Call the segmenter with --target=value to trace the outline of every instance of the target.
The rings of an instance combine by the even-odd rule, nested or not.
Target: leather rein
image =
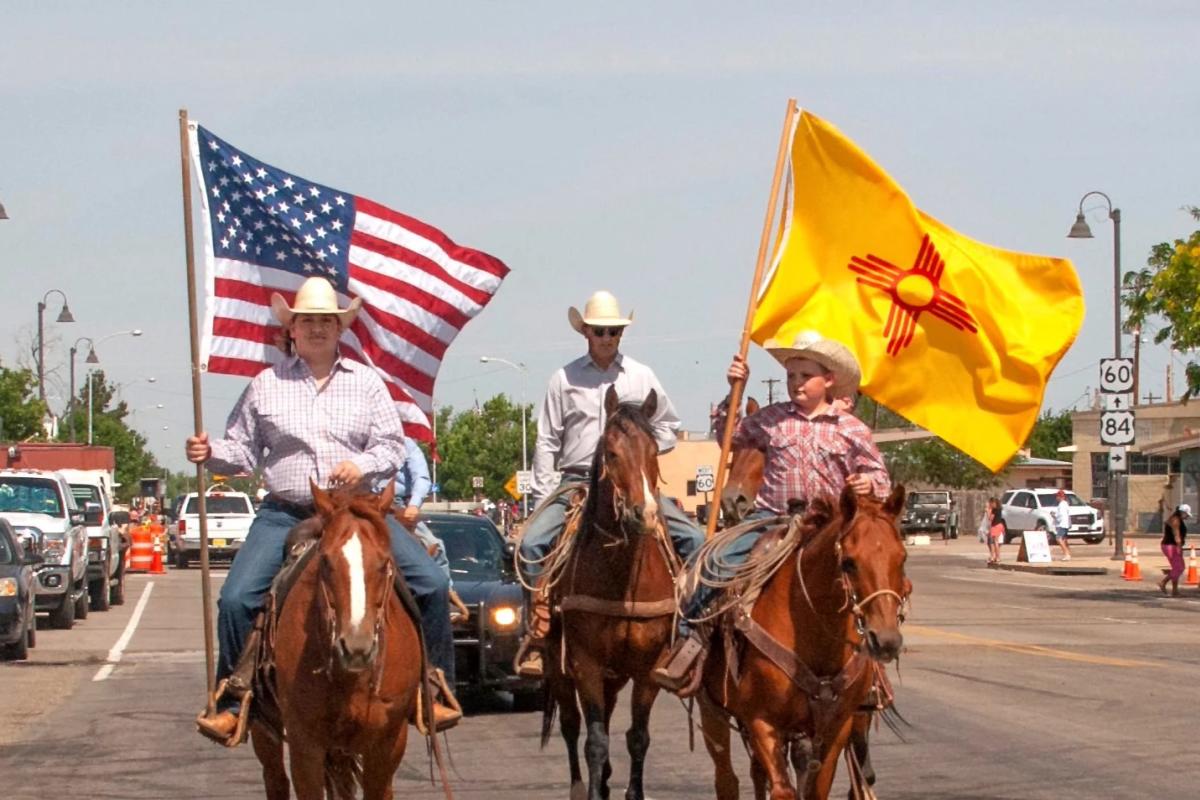
[[[372,634],[372,659],[370,689],[372,693],[376,692],[381,681],[384,659],[380,657],[379,644],[382,631],[387,620],[388,598],[392,594],[395,575],[395,567],[390,557],[386,563],[386,574],[379,600],[375,605],[375,623]],[[322,619],[328,631],[328,646],[329,658],[325,665],[314,670],[314,674],[324,674],[332,680],[339,630],[335,607],[328,583],[321,575],[319,566],[317,580],[321,590],[323,613]]]

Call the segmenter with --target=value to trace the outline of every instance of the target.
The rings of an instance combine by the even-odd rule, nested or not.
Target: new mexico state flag
[[[774,262],[760,293],[751,336],[760,346],[769,338],[789,340],[800,331],[815,330],[850,347],[862,364],[864,393],[939,436],[996,471],[1024,444],[1037,418],[1048,377],[1079,331],[1084,311],[1080,285],[1069,260],[1003,250],[972,240],[917,209],[903,190],[874,161],[830,124],[806,112],[798,115],[792,141],[785,206]]]

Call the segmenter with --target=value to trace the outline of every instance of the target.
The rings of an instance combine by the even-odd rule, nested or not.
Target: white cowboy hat
[[[296,293],[294,305],[290,307],[280,293],[271,293],[271,307],[275,316],[284,326],[288,325],[295,314],[329,314],[337,316],[342,329],[347,329],[356,316],[362,304],[361,298],[354,298],[347,308],[339,308],[337,294],[329,281],[321,277],[311,277],[304,282]]]
[[[848,348],[839,342],[826,338],[814,331],[803,331],[795,335],[790,343],[769,338],[762,346],[785,367],[788,360],[800,358],[813,360],[834,374],[834,382],[831,390],[834,398],[840,398],[849,396],[858,390],[861,379],[861,371],[855,356]]]
[[[1181,516],[1186,517],[1191,517],[1191,508],[1189,504],[1180,504],[1177,509]]]
[[[571,325],[576,331],[582,334],[585,326],[610,327],[623,327],[631,324],[633,316],[631,311],[628,317],[622,316],[617,299],[611,293],[602,290],[594,293],[586,303],[582,314],[574,307],[570,307],[568,311],[568,318]]]

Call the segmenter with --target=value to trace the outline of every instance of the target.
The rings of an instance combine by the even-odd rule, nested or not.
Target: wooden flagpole
[[[791,137],[793,123],[796,112],[796,101],[791,97],[788,102],[767,209],[764,222],[743,330],[738,353],[743,359],[747,356],[754,314],[756,310],[759,291],[765,268],[779,189]],[[706,537],[711,538],[716,529],[720,500],[728,470],[727,464],[731,447],[731,442],[744,389],[744,381],[737,381],[731,388],[714,489],[718,508],[708,514]]]
[[[189,135],[187,109],[179,111],[182,187],[191,361],[194,432],[197,436],[204,431],[201,395],[201,379],[195,274]],[[200,554],[206,675],[207,712],[211,717],[215,712],[214,640],[207,527],[205,470],[202,464],[196,464],[196,470],[200,541]]]

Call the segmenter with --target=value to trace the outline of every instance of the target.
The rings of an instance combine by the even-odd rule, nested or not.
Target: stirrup
[[[462,707],[449,686],[442,668],[433,668],[429,673],[427,680],[422,681],[418,688],[417,703],[413,722],[422,736],[429,736],[429,723],[426,719],[426,704],[424,694],[426,685],[430,686],[434,695],[428,703],[428,713],[432,715],[435,702],[455,713],[454,717],[438,726],[434,721],[435,733],[440,733],[456,725],[462,716]]]
[[[707,649],[703,640],[695,632],[678,641],[675,646],[662,657],[652,673],[653,678],[658,685],[677,694],[681,698],[685,699],[695,694],[700,687],[702,676],[702,669]]]
[[[523,677],[536,678],[544,678],[545,666],[545,639],[528,635],[523,638],[513,659],[513,668],[515,673]],[[541,669],[535,673],[526,662],[530,661],[535,653],[541,656]]]
[[[253,690],[247,688],[243,690],[239,698],[240,704],[235,729],[229,736],[222,738],[218,736],[216,732],[202,724],[202,721],[207,719],[207,709],[196,716],[197,730],[200,734],[211,740],[228,748],[234,748],[247,741],[251,705],[254,695]],[[214,705],[226,692],[229,688],[229,679],[223,679],[218,685],[213,698]]]

